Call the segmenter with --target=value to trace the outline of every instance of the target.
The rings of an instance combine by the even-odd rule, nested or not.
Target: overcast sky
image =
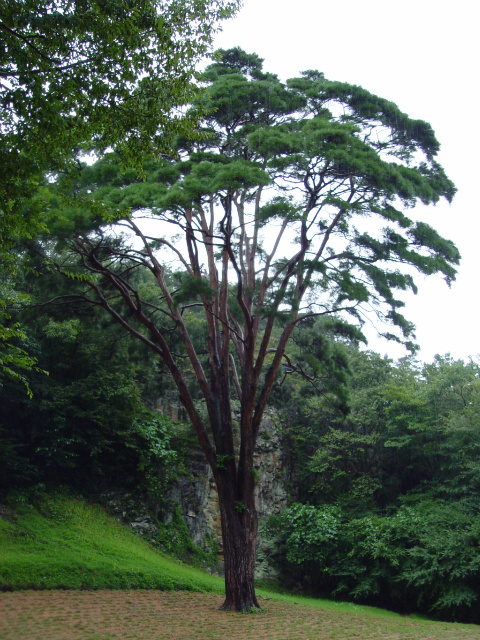
[[[478,164],[474,153],[480,146],[480,134],[477,120],[478,102],[478,24],[474,3],[466,0],[449,3],[430,0],[406,0],[396,3],[379,0],[343,0],[337,3],[311,0],[244,0],[244,6],[236,18],[224,23],[223,30],[216,38],[216,48],[239,46],[264,58],[264,69],[277,74],[283,81],[307,69],[318,69],[329,79],[360,85],[371,92],[394,102],[411,117],[424,120],[432,125],[441,144],[438,159],[459,190],[452,204],[444,203],[423,208],[422,218],[457,245],[462,255],[462,261],[456,281],[450,290],[438,277],[418,278],[419,294],[406,297],[405,316],[417,326],[417,340],[421,347],[420,358],[429,362],[437,352],[465,359],[480,353],[480,332],[478,328],[480,312],[479,261],[480,221],[477,191],[480,185]],[[406,354],[402,349],[371,338],[369,347],[396,358]]]

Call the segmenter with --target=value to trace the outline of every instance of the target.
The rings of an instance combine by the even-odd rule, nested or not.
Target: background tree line
[[[286,562],[285,569],[291,583],[296,580],[315,591],[407,611],[420,610],[452,619],[479,622],[478,590],[480,562],[479,465],[478,461],[480,382],[478,360],[465,362],[437,356],[431,364],[420,364],[409,357],[395,363],[374,353],[349,349],[351,366],[350,413],[344,415],[336,410],[328,395],[314,396],[295,405],[298,409],[288,415],[287,437],[299,479],[293,490],[293,503],[281,516],[271,522],[272,531],[279,536],[279,562]]]

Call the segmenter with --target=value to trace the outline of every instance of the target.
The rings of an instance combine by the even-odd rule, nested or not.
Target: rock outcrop
[[[171,491],[170,498],[173,502],[181,506],[182,513],[194,543],[203,548],[214,538],[217,549],[220,571],[223,563],[223,550],[220,519],[217,494],[211,471],[204,456],[199,450],[192,455],[188,476],[178,481]],[[287,501],[287,493],[285,487],[285,453],[282,448],[281,431],[279,423],[274,413],[270,412],[264,417],[257,442],[254,466],[257,478],[256,485],[256,502],[260,523],[273,514],[279,513],[285,508]],[[273,578],[275,574],[268,561],[270,550],[268,542],[260,537],[257,553],[257,578]]]

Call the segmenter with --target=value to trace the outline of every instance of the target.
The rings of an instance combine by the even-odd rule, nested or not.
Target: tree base
[[[250,603],[246,603],[239,606],[232,602],[225,600],[223,604],[219,607],[218,611],[235,612],[249,614],[258,614],[263,613],[263,610],[257,602]]]

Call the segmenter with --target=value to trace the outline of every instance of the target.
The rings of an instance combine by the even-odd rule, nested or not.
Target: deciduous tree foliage
[[[181,113],[180,107],[190,101],[197,90],[193,82],[196,62],[208,51],[213,31],[219,20],[230,15],[236,6],[235,2],[196,0],[109,0],[99,3],[88,0],[13,0],[0,3],[0,26],[3,47],[0,52],[2,163],[7,171],[2,180],[2,200],[10,195],[7,186],[14,187],[9,181],[23,180],[35,170],[42,172],[52,164],[68,163],[79,148],[115,148],[125,159],[136,165],[143,156],[171,150],[172,137],[180,132],[191,132],[194,121]]]
[[[92,308],[76,309],[75,318],[68,317],[69,308],[58,306],[34,311],[22,319],[28,335],[28,351],[36,356],[39,365],[50,372],[48,377],[31,371],[29,376],[34,398],[29,399],[15,381],[5,379],[0,420],[0,485],[3,491],[27,487],[41,483],[57,486],[64,485],[83,492],[99,492],[106,489],[138,491],[158,504],[162,502],[166,482],[180,465],[170,445],[172,431],[170,419],[150,411],[141,398],[149,392],[148,377],[156,367],[141,343],[133,344],[119,326],[101,312],[92,315]],[[48,279],[40,279],[42,286]]]
[[[415,288],[412,273],[439,274],[451,283],[459,257],[455,246],[409,212],[417,202],[434,205],[441,197],[450,201],[456,190],[435,159],[439,145],[429,124],[410,119],[393,104],[356,86],[329,81],[320,72],[308,71],[284,84],[273,74],[263,72],[259,57],[236,49],[221,52],[222,60],[206,69],[208,92],[192,109],[208,113],[203,130],[208,136],[201,141],[178,141],[179,160],[145,165],[146,181],[122,173],[113,156],[85,170],[77,188],[118,218],[117,225],[84,235],[79,225],[70,246],[70,261],[59,269],[85,279],[86,296],[102,306],[125,328],[157,353],[173,378],[212,471],[218,491],[224,547],[227,609],[246,610],[259,606],[254,591],[255,548],[257,532],[253,459],[258,430],[275,383],[286,373],[297,373],[314,383],[322,377],[322,325],[308,338],[311,352],[296,362],[288,347],[298,328],[320,316],[334,316],[344,328],[347,318],[361,326],[365,309],[371,308],[389,326],[385,335],[410,345],[413,327],[403,316],[396,292]],[[148,270],[158,285],[157,297],[145,296],[129,277],[136,268]],[[195,331],[199,310],[203,311],[204,340]],[[174,285],[167,268],[176,263],[181,272]],[[136,238],[129,247],[118,235],[124,229]]]
[[[172,150],[172,141],[175,134],[192,135],[196,118],[186,118],[181,107],[191,101],[197,90],[194,81],[196,63],[208,50],[213,32],[220,19],[232,14],[237,5],[235,0],[61,0],[0,0],[0,215],[0,269],[11,270],[16,259],[11,245],[20,237],[33,237],[44,230],[44,204],[41,198],[30,198],[37,191],[45,172],[73,171],[79,151],[113,148],[119,153],[125,166],[139,166],[145,156]],[[10,332],[0,333],[0,354],[4,353],[8,364],[13,366]],[[9,372],[0,355],[0,376]],[[12,301],[5,291],[0,291],[1,300]]]
[[[436,356],[433,363],[422,365],[408,357],[395,364],[387,358],[374,353],[348,349],[352,380],[349,390],[350,413],[343,415],[333,406],[329,395],[311,395],[300,405],[294,405],[290,419],[291,454],[298,467],[296,497],[300,502],[340,504],[348,508],[349,512],[363,515],[373,509],[386,509],[397,503],[400,496],[414,492],[423,493],[428,489],[437,497],[455,500],[478,494],[478,421],[472,416],[477,415],[479,364],[474,359],[467,363],[455,361],[449,356]]]
[[[284,558],[284,577],[289,582],[303,580],[321,593],[332,594],[403,611],[433,612],[445,619],[478,623],[480,615],[477,587],[480,569],[479,538],[479,476],[478,459],[479,437],[479,363],[472,359],[467,363],[436,355],[433,363],[422,366],[408,358],[396,363],[370,352],[353,351],[351,360],[353,383],[351,391],[351,412],[347,417],[331,410],[326,421],[323,417],[329,408],[326,398],[312,397],[301,404],[290,432],[292,454],[297,464],[296,503],[286,509],[272,526],[278,541],[278,558]]]

